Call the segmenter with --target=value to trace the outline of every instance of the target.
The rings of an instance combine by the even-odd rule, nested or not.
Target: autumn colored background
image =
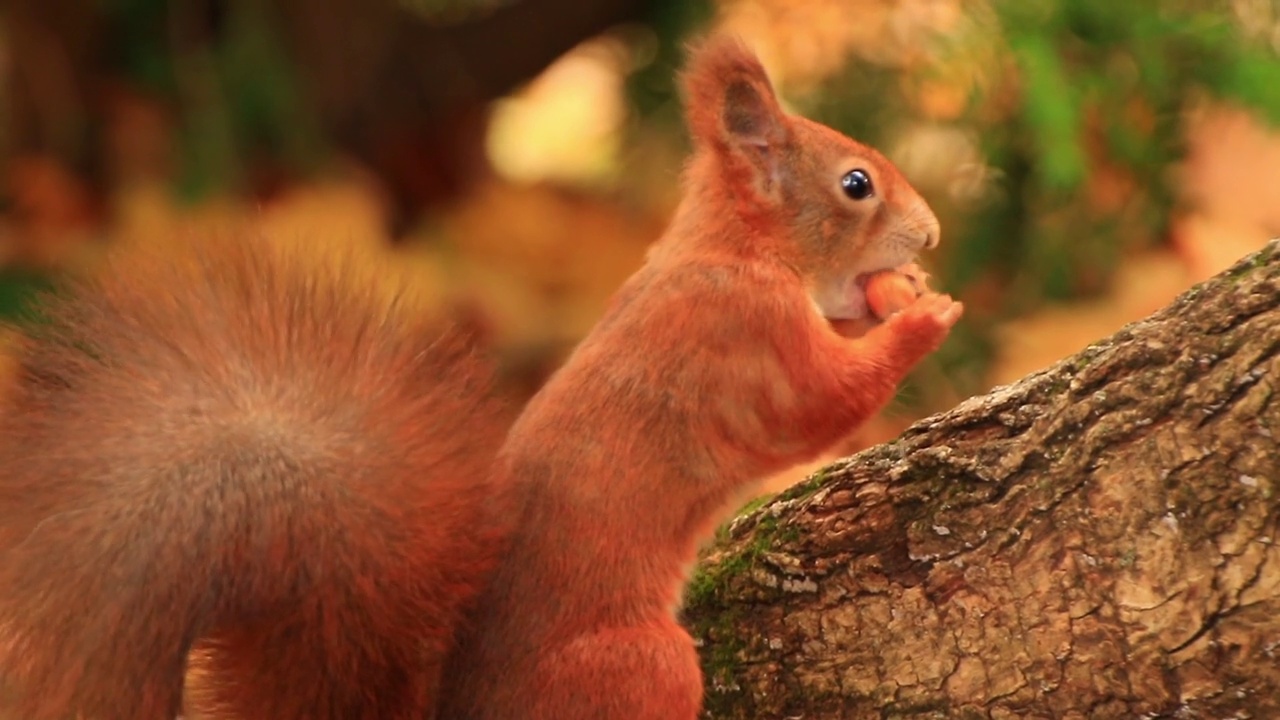
[[[943,221],[943,247],[926,260],[938,285],[965,300],[969,312],[948,346],[917,373],[888,414],[864,429],[848,449],[889,438],[913,418],[1045,366],[1167,303],[1174,295],[1279,234],[1280,230],[1280,0],[1059,0],[133,0],[9,0],[0,11],[0,316],[15,317],[25,298],[57,274],[91,265],[112,242],[179,243],[234,231],[358,246],[393,254],[441,304],[460,308],[490,336],[521,393],[531,393],[598,318],[611,292],[636,266],[675,208],[680,165],[687,148],[672,80],[686,40],[717,26],[738,33],[757,49],[788,106],[881,148],[923,192]]]

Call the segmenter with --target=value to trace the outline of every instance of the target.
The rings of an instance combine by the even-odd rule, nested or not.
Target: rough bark
[[[690,589],[685,619],[702,646],[710,718],[1280,718],[1280,545],[1280,402],[1274,398],[1280,351],[1280,240],[1213,280],[1189,291],[1169,307],[1045,371],[918,423],[897,440],[840,462],[732,523],[700,567]]]

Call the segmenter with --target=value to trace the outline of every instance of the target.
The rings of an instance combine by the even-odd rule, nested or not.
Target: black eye
[[[845,174],[842,178],[841,182],[844,193],[850,198],[856,200],[864,200],[874,195],[874,188],[870,177],[867,172],[861,169],[854,169]]]

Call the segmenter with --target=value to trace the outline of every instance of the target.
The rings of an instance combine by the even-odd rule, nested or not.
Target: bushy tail
[[[176,256],[128,254],[91,279],[75,281],[42,303],[40,320],[19,344],[16,380],[0,390],[0,719],[171,720],[183,707],[182,687],[192,649],[199,648],[199,705],[240,718],[429,718],[437,668],[463,610],[492,562],[504,517],[489,465],[503,434],[506,413],[490,395],[490,371],[457,332],[443,331],[405,300],[347,262],[309,263],[307,255],[241,239],[202,246]]]

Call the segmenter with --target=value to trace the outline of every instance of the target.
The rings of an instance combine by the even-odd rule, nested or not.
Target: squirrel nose
[[[940,233],[935,228],[930,230],[926,231],[924,244],[924,248],[928,250],[934,249],[939,245],[940,239]]]

